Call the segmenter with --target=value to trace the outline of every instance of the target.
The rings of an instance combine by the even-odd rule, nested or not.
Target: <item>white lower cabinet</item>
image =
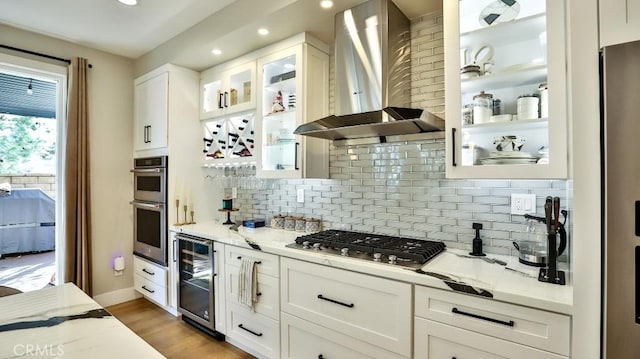
[[[279,321],[280,317],[279,282],[279,256],[255,250],[225,245],[225,267],[226,325],[226,333],[229,342],[254,355],[261,358],[280,358],[280,332]],[[254,305],[253,310],[238,301],[238,282],[240,265],[243,258],[251,259],[256,261],[255,268],[257,272],[257,301]]]
[[[412,285],[348,271],[281,257],[281,307],[282,311],[320,326],[405,357],[411,357]]]
[[[368,343],[301,319],[283,312],[281,316],[281,358],[322,358],[326,359],[337,358],[360,359],[368,358],[389,359],[399,359],[404,357],[397,354],[372,345]]]
[[[569,359],[567,357],[547,352],[515,343],[466,330],[421,318],[416,317],[414,325],[415,329],[415,359],[504,359],[508,358],[517,359]]]
[[[280,358],[280,337],[279,322],[270,318],[251,312],[248,308],[235,304],[227,303],[227,336],[232,344],[235,344],[241,348],[260,358]]]
[[[134,289],[142,294],[149,299],[164,307],[168,304],[167,271],[168,269],[157,264],[153,263],[134,255],[133,257],[134,271]]]
[[[482,358],[505,358],[522,359],[567,358],[570,354],[570,331],[571,317],[564,315],[525,307],[422,286],[415,286],[415,305],[414,346],[415,358],[445,359]]]

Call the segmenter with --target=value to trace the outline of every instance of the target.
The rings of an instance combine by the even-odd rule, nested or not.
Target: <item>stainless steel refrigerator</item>
[[[603,102],[602,116],[603,130],[603,143],[604,239],[603,337],[605,358],[613,359],[640,358],[640,42],[635,42],[603,48],[601,78]],[[576,126],[581,121],[575,121]]]

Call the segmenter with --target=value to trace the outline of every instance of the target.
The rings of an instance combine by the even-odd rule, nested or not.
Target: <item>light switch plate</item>
[[[534,214],[536,213],[536,194],[511,194],[511,214],[515,215]]]
[[[304,203],[304,189],[297,189],[297,202],[300,203]]]

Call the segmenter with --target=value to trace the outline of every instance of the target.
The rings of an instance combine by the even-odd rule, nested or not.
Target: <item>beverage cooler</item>
[[[214,242],[178,233],[175,237],[178,241],[178,270],[179,274],[178,295],[178,311],[182,314],[183,320],[217,337],[221,337],[223,335],[215,331],[215,314],[214,278],[216,274],[214,270]]]

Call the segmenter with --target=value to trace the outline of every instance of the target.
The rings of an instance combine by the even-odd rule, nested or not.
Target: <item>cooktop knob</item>
[[[305,241],[301,244],[303,245],[303,249],[309,249],[310,243],[309,241]]]
[[[376,262],[381,262],[381,260],[382,254],[380,253],[374,253],[373,255],[375,263]]]
[[[387,263],[392,264],[396,264],[397,256],[395,255],[390,255],[388,256],[389,262]]]
[[[342,248],[341,251],[341,255],[344,256],[348,256],[349,248]]]
[[[313,244],[313,248],[315,251],[319,251],[321,246],[321,243],[315,243]]]

